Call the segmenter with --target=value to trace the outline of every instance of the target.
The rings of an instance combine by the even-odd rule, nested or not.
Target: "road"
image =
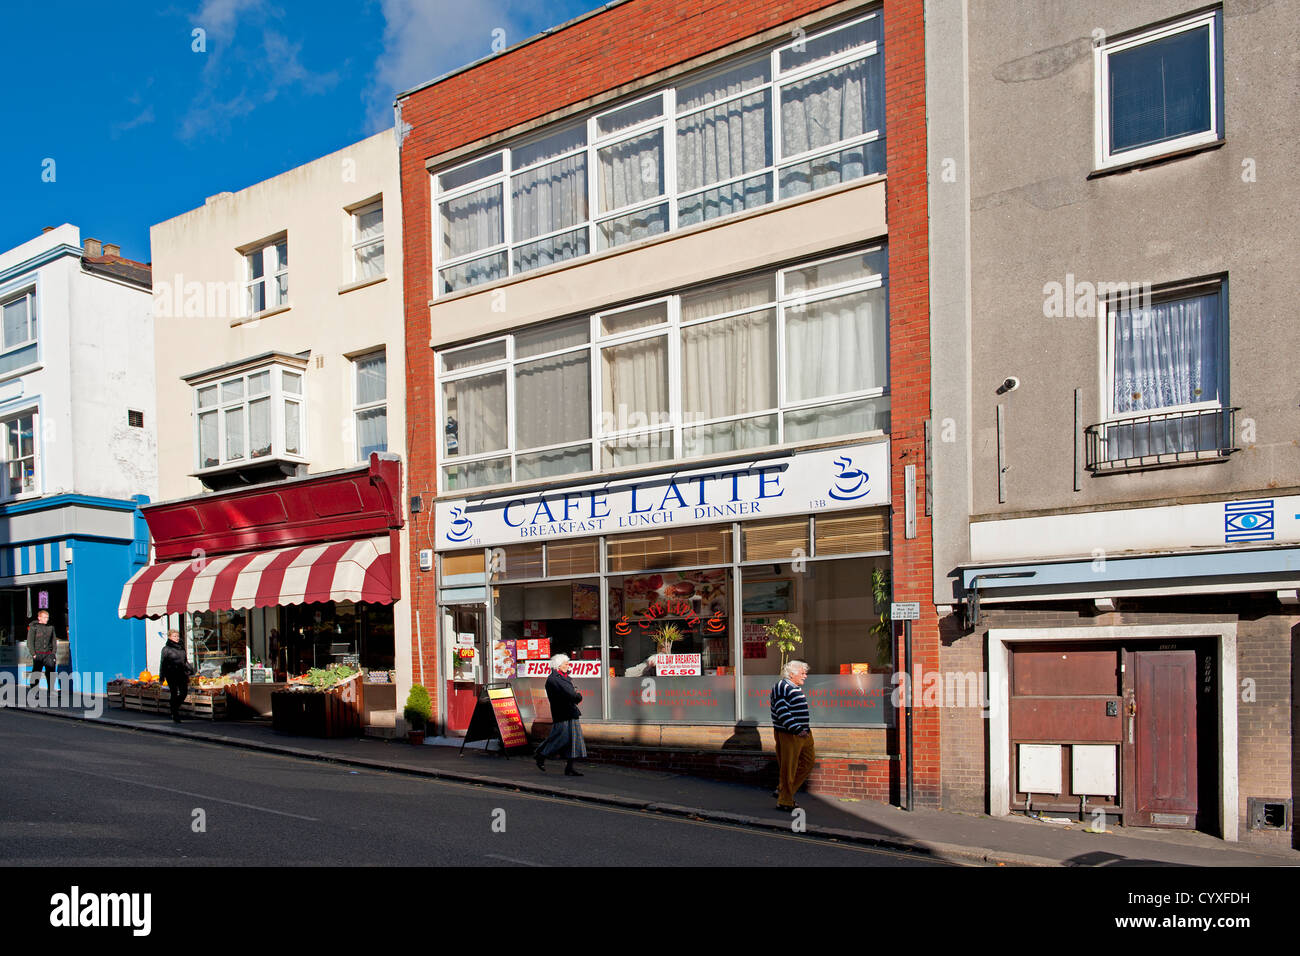
[[[0,766],[4,767],[4,798],[0,803],[0,866],[275,866],[304,865],[526,866],[570,865],[681,866],[936,866],[938,861],[798,835],[769,832],[385,772],[355,770],[333,764],[6,710],[0,713]]]

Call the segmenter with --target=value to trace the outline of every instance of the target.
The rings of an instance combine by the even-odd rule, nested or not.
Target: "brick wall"
[[[418,682],[423,666],[424,680],[436,702],[438,693],[437,614],[432,573],[418,571],[418,548],[433,546],[430,501],[436,492],[434,372],[428,303],[433,293],[430,180],[425,163],[434,157],[832,6],[833,0],[632,0],[412,94],[402,101],[402,120],[411,127],[401,146],[404,269],[407,346],[410,494],[423,496],[427,506],[411,522],[413,670]],[[918,501],[924,501],[923,421],[929,415],[928,284],[923,12],[921,3],[887,0],[884,5],[890,270],[893,487],[901,503],[904,464],[917,464]],[[901,505],[893,525],[895,599],[922,601],[922,619],[913,626],[916,665],[931,669],[938,662],[938,629],[931,598],[930,520],[918,514],[918,538],[905,541]],[[939,716],[919,713],[915,728],[918,804],[939,804]],[[862,785],[883,796],[885,786],[868,774],[827,766],[827,787],[836,774],[858,774]]]
[[[941,733],[941,804],[946,809],[973,812],[987,812],[986,778],[987,770],[987,733],[982,707],[944,707],[940,713]],[[958,614],[952,614],[940,620],[940,670],[946,673],[987,673],[983,634],[965,634]]]

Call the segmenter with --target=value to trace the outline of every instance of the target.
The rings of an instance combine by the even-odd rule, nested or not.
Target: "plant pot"
[[[425,730],[410,730],[408,733],[408,742],[413,745],[423,745],[425,740]]]

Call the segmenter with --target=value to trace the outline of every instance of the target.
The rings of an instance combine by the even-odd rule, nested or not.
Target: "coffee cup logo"
[[[615,626],[614,629],[616,634],[622,637],[630,636],[631,630],[628,617],[625,614]]]
[[[463,508],[453,507],[451,511],[452,520],[446,536],[449,541],[459,542],[467,539],[472,532],[472,521],[464,516]]]
[[[720,633],[726,631],[726,626],[722,619],[722,612],[718,611],[713,614],[706,623],[706,630],[713,633]]]
[[[829,496],[838,500],[851,501],[865,496],[869,490],[868,481],[869,477],[867,473],[859,469],[853,467],[852,461],[848,456],[843,456],[834,460],[835,465],[839,467],[835,483],[828,492]]]

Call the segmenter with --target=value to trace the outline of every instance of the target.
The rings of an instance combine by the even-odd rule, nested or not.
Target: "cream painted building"
[[[187,596],[175,592],[187,574],[160,571],[150,610],[185,608],[184,620],[199,662],[230,669],[237,657],[252,657],[288,674],[355,656],[373,672],[393,671],[402,685],[410,682],[410,616],[400,601],[407,593],[405,528],[392,538],[374,537],[397,602],[321,601],[319,592],[297,602],[287,596],[295,566],[321,574],[318,553],[344,527],[358,520],[345,501],[321,498],[315,475],[366,468],[372,452],[405,460],[405,383],[398,152],[392,129],[245,189],[209,196],[204,205],[151,228],[155,295],[160,500],[230,497],[230,507],[195,506],[201,527],[153,529],[155,550],[194,536],[205,559],[208,551],[267,554],[272,545],[313,543],[283,575],[284,604],[266,605],[276,560],[254,556],[239,579],[259,570],[257,605],[238,610],[218,607],[223,590],[198,571]],[[289,496],[279,492],[307,481],[318,520],[295,526]],[[401,524],[403,487],[384,488],[394,525]],[[346,563],[359,557],[350,551],[335,570],[333,598],[345,593]],[[210,515],[223,511],[229,527],[214,528]]]

